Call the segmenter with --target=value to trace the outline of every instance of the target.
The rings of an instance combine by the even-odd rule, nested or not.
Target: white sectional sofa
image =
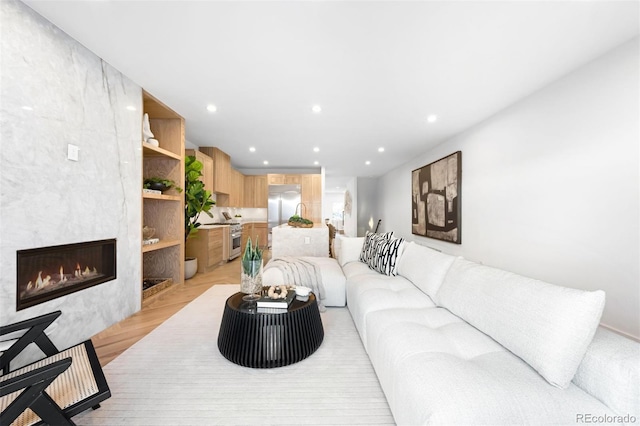
[[[402,425],[433,424],[615,424],[640,422],[640,344],[598,326],[604,303],[604,293],[583,291],[561,287],[527,278],[445,254],[412,242],[403,244],[389,275],[377,272],[359,260],[365,238],[340,238],[336,243],[336,250],[346,278],[347,305],[382,386],[396,422]]]

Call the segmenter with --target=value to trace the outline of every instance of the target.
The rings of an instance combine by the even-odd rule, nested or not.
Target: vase
[[[184,266],[184,270],[185,280],[187,280],[191,278],[196,274],[198,266],[197,259],[198,258],[186,258],[185,261]]]
[[[240,291],[246,294],[243,298],[244,301],[254,302],[260,298],[260,294],[262,290],[262,283],[263,265],[262,258],[258,260],[241,260],[241,284]]]

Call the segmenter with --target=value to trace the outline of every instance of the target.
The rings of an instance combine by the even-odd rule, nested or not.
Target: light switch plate
[[[79,157],[79,147],[75,145],[71,144],[68,144],[68,152],[67,156],[68,160],[74,161],[78,161]]]

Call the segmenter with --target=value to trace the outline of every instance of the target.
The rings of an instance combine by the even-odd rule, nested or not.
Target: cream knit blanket
[[[326,309],[322,301],[325,299],[325,292],[322,280],[321,270],[317,265],[311,262],[294,257],[279,257],[271,260],[264,268],[264,270],[275,268],[281,271],[286,284],[287,283],[292,283],[298,286],[303,286],[311,288],[316,297],[320,312],[324,312]]]

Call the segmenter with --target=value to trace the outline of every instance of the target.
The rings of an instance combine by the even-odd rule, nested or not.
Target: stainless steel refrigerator
[[[288,219],[295,214],[296,208],[301,201],[300,185],[269,185],[268,210],[268,228],[269,234],[271,234],[272,228],[288,222]]]

